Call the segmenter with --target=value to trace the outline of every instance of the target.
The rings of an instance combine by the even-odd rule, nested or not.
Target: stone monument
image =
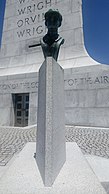
[[[67,143],[66,148],[66,154],[65,151],[65,142],[64,119],[64,95],[63,70],[56,61],[58,56],[60,46],[63,42],[63,39],[58,36],[57,29],[61,24],[61,17],[56,17],[54,20],[54,12],[50,11],[46,15],[53,14],[49,21],[46,17],[48,32],[44,37],[39,44],[41,44],[45,59],[39,71],[39,79],[38,112],[37,141],[36,154],[36,162],[34,159],[33,154],[35,150],[35,143],[31,143],[27,144],[23,150],[19,155],[13,162],[3,177],[0,181],[0,194],[39,194],[103,194],[107,194],[103,188],[94,174],[92,170],[84,158],[76,143]],[[41,9],[42,2],[37,1],[38,5]],[[52,42],[52,36],[54,33],[55,29],[55,37]],[[26,2],[28,5],[28,1],[24,1],[19,0],[19,2]],[[22,20],[19,20],[19,25],[21,25]],[[27,12],[29,11],[31,7],[28,7]],[[56,15],[60,15],[57,11]],[[62,1],[55,1],[59,3]],[[26,17],[26,24],[28,20]],[[29,34],[30,32],[28,29],[27,31]],[[68,2],[63,0],[62,2]],[[12,3],[14,1],[8,1]],[[54,30],[53,25],[55,28]],[[51,34],[50,36],[49,31]],[[48,50],[47,52],[46,47]]]
[[[58,59],[59,64],[64,68],[65,98],[65,123],[68,125],[80,125],[102,127],[109,127],[109,101],[108,97],[109,93],[108,89],[109,85],[109,66],[100,64],[92,59],[87,53],[85,49],[83,27],[84,22],[82,18],[82,0],[11,0],[6,0],[6,2],[2,38],[2,42],[0,52],[0,113],[0,126],[18,126],[22,127],[25,123],[28,125],[35,125],[37,122],[37,107],[38,85],[38,74],[40,66],[44,60],[43,53],[41,47],[30,47],[30,45],[41,44],[40,40],[46,32],[46,28],[44,24],[44,14],[50,9],[58,9],[61,13],[63,17],[63,23],[59,30],[59,34],[66,40],[61,49]],[[12,99],[16,99],[17,95],[22,95],[22,99],[26,98],[25,94],[28,95],[28,109],[24,111],[24,108],[21,108],[21,115],[25,116],[23,119],[19,118],[17,105],[18,101]],[[26,107],[23,105],[23,101],[21,106]]]
[[[45,186],[52,186],[55,179],[63,165],[65,161],[66,156],[65,149],[65,133],[64,102],[64,71],[56,61],[58,57],[59,49],[64,40],[63,38],[59,37],[58,32],[58,28],[61,24],[62,18],[61,14],[57,11],[49,10],[45,15],[45,23],[48,29],[48,31],[41,41],[41,46],[44,54],[45,60],[41,67],[39,71],[39,79],[38,102],[38,110],[37,125],[36,158],[37,164]]]
[[[38,103],[37,129],[36,152],[35,156],[36,158],[38,171],[36,167],[37,174],[39,169],[39,171],[43,181],[43,187],[41,183],[37,187],[37,191],[41,194],[45,193],[50,194],[57,194],[55,193],[64,194],[76,194],[74,193],[81,194],[93,193],[100,194],[105,194],[104,190],[94,177],[92,173],[89,169],[81,156],[81,154],[76,145],[76,148],[73,143],[68,143],[66,147],[65,139],[65,135],[64,100],[64,72],[63,70],[56,61],[58,57],[59,49],[61,45],[64,41],[62,37],[61,39],[58,34],[58,27],[61,25],[62,17],[58,11],[49,10],[45,15],[45,23],[48,29],[48,31],[41,41],[41,45],[45,59],[45,60],[41,67],[40,66],[39,75]],[[73,168],[73,163],[77,165]],[[36,181],[40,178],[39,174]],[[90,185],[88,184],[90,179]],[[76,162],[74,161],[76,157]],[[76,152],[73,151],[76,150]]]

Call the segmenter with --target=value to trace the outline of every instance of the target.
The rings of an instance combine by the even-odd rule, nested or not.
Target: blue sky
[[[102,63],[109,64],[109,21],[109,0],[83,0],[83,10],[84,28],[84,33],[85,45],[90,56],[96,60]]]
[[[109,21],[108,23],[109,15],[109,0],[83,0],[83,13],[84,29],[84,33],[85,45],[87,50],[91,57],[100,62],[105,64],[109,64]],[[1,36],[2,29],[3,15],[4,15],[3,12],[5,5],[5,0],[0,0],[0,38]]]
[[[5,4],[6,0],[0,0],[0,44],[1,42],[1,36],[2,32],[3,20],[4,12]]]

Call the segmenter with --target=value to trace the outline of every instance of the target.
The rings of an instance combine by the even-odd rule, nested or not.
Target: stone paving
[[[75,141],[81,149],[84,154],[90,154],[100,156],[107,158],[109,158],[109,129],[97,129],[82,127],[76,127],[66,126],[66,141]],[[29,142],[35,142],[36,138],[36,127],[34,126],[30,128],[29,127],[23,128],[0,127],[0,166],[5,166],[13,156],[15,154],[19,153],[28,141]]]
[[[36,127],[28,128],[8,128],[10,127],[4,128],[5,127],[1,128],[0,129],[0,166],[5,166],[13,156],[15,154],[19,153],[28,141],[29,142],[35,141],[36,137]]]
[[[66,127],[66,140],[72,142],[70,141],[75,141],[81,149],[84,155],[85,154],[90,154],[107,158],[109,158],[109,129],[90,128],[84,127]]]

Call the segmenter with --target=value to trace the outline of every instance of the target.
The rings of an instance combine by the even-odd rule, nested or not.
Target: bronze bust
[[[50,9],[49,11],[45,13],[45,25],[47,26],[48,30],[47,34],[41,39],[41,45],[43,52],[45,58],[49,56],[51,56],[57,61],[58,56],[60,47],[64,42],[64,39],[63,38],[59,36],[58,32],[58,28],[60,27],[62,22],[62,18],[61,14],[57,11]]]

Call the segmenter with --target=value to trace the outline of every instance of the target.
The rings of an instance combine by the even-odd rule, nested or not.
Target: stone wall
[[[50,9],[58,9],[60,13],[61,13],[63,17],[63,21],[59,31],[60,35],[65,39],[65,44],[61,47],[61,51],[59,57],[60,64],[65,68],[76,66],[92,65],[97,63],[89,57],[85,50],[84,44],[83,33],[82,10],[82,0],[25,0],[6,0],[6,5],[4,23],[3,29],[2,44],[0,54],[0,68],[7,68],[16,67],[15,72],[19,67],[26,66],[31,66],[36,65],[35,71],[37,72],[44,59],[42,52],[40,47],[29,48],[29,46],[38,43],[43,36],[46,32],[44,21],[44,13]]]
[[[81,125],[92,126],[109,127],[109,68],[105,66],[104,65],[104,69],[102,69],[94,68],[90,70],[90,68],[82,68],[82,70],[79,69],[79,72],[76,72],[73,68],[72,71],[68,69],[67,75],[65,75],[65,114],[66,124]]]
[[[14,114],[14,106],[12,96],[13,94],[24,93],[29,93],[29,117],[28,124],[30,125],[32,124],[36,124],[37,118],[37,102],[38,84],[38,75],[35,73],[29,74],[23,74],[19,76],[15,75],[17,76],[4,76],[0,78],[0,125],[9,126],[14,126],[15,121]]]
[[[109,71],[107,66],[99,64],[90,57],[85,50],[83,34],[82,7],[82,0],[6,0],[5,16],[3,30],[2,43],[0,53],[0,125],[14,125],[14,115],[12,95],[20,93],[29,93],[30,104],[29,105],[29,125],[35,124],[37,116],[37,104],[38,82],[38,70],[44,60],[44,58],[40,47],[29,48],[29,45],[35,44],[39,42],[41,37],[46,33],[44,22],[44,13],[52,8],[58,9],[63,17],[63,22],[59,32],[61,36],[65,39],[65,44],[61,48],[59,58],[59,64],[64,68],[65,77],[64,75],[65,83],[65,116],[66,124],[109,127],[109,110],[108,89],[109,85],[108,74]]]
[[[67,69],[64,72],[65,94],[65,123],[69,125],[79,125],[105,127],[109,127],[109,67],[104,65],[99,68],[96,66],[89,68],[90,67]],[[13,76],[9,76],[3,77],[3,80],[0,80],[0,125],[14,126],[14,111],[13,107],[12,94],[21,93],[29,93],[29,125],[36,124],[37,120],[37,108],[38,86],[38,74],[34,73],[29,74],[23,74],[20,78]]]

